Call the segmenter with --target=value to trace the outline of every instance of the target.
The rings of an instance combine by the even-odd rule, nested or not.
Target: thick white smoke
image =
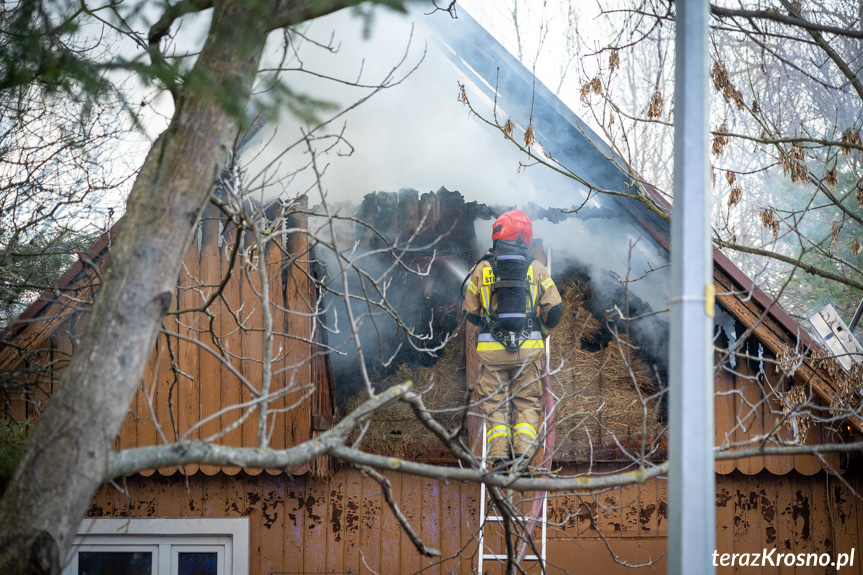
[[[539,167],[518,170],[520,162],[530,162],[498,132],[470,114],[468,108],[458,101],[458,83],[468,81],[467,75],[443,55],[440,46],[422,24],[422,18],[449,16],[400,15],[378,11],[368,38],[363,38],[363,22],[348,9],[310,23],[303,34],[319,43],[329,44],[331,36],[339,51],[332,53],[308,41],[302,41],[289,67],[298,67],[301,61],[304,70],[367,85],[378,85],[405,55],[405,62],[393,75],[400,79],[418,63],[418,68],[400,84],[372,95],[366,102],[346,112],[325,130],[330,134],[343,133],[344,141],[319,160],[326,168],[323,185],[331,201],[360,200],[364,194],[374,191],[397,191],[408,186],[425,193],[442,187],[461,191],[469,201],[518,206],[533,201],[545,207],[581,201],[580,186],[569,179]],[[301,138],[300,130],[308,128],[294,117],[286,114],[262,130],[243,154],[249,174],[257,174],[270,165],[268,195],[303,192],[315,182],[311,171],[297,175],[287,184],[284,178],[309,161],[308,150],[302,144],[282,156],[286,147]],[[287,82],[290,90],[336,104],[340,113],[371,93],[373,89],[349,86],[299,71],[287,73]],[[491,118],[493,104],[467,85],[468,95],[473,105]],[[497,105],[505,110],[508,96],[502,94]],[[454,19],[450,25],[454,33],[459,32],[460,22]],[[320,150],[334,142],[326,139],[316,145]],[[512,118],[518,124],[527,124],[528,118]],[[322,111],[321,118],[335,114]]]

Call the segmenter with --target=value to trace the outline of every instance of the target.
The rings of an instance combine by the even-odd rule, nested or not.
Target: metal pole
[[[671,231],[671,307],[669,391],[669,426],[670,440],[668,573],[672,575],[714,574],[713,555],[715,548],[715,503],[713,403],[714,399],[712,334],[713,294],[709,207],[708,105],[707,44],[709,9],[708,0],[677,0],[676,4],[676,56],[674,110],[674,195]]]

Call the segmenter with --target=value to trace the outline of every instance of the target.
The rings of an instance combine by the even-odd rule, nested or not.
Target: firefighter
[[[560,322],[562,314],[562,299],[545,266],[528,255],[532,236],[532,221],[520,210],[510,210],[496,219],[492,227],[493,247],[474,267],[467,279],[464,292],[463,311],[467,320],[478,326],[477,351],[480,362],[477,390],[484,399],[482,403],[486,418],[487,459],[492,469],[501,470],[514,463],[529,460],[535,451],[542,410],[541,362],[544,352],[543,337]]]

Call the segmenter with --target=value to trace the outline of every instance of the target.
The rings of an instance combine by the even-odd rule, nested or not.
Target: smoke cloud
[[[315,123],[287,115],[268,122],[245,146],[241,159],[249,186],[264,200],[308,193],[310,206],[322,201],[316,172],[308,168],[314,149],[320,188],[329,204],[345,202],[344,213],[360,206],[366,194],[413,188],[424,194],[443,188],[460,191],[467,203],[475,202],[472,245],[433,272],[449,278],[427,289],[413,279],[395,278],[409,287],[390,291],[402,317],[428,322],[431,295],[439,305],[448,297],[456,308],[460,301],[454,269],[472,266],[471,254],[483,253],[491,244],[491,220],[506,209],[521,208],[534,215],[534,235],[552,248],[554,277],[570,267],[586,270],[595,296],[593,312],[601,318],[616,305],[623,310],[623,278],[646,277],[629,284],[630,313],[642,314],[666,309],[669,288],[668,253],[636,227],[614,198],[594,195],[575,216],[565,216],[554,210],[584,203],[588,196],[582,184],[528,160],[499,130],[476,118],[458,98],[460,82],[474,108],[486,119],[505,123],[511,110],[516,128],[514,138],[520,139],[530,117],[522,111],[535,100],[529,74],[518,66],[501,67],[499,74],[524,73],[525,81],[494,99],[495,77],[483,77],[473,66],[470,54],[453,54],[454,35],[471,33],[467,15],[436,28],[450,37],[443,44],[425,24],[423,19],[449,16],[398,15],[376,10],[370,36],[363,37],[363,22],[348,9],[308,24],[287,52],[286,67],[303,68],[286,74],[288,89],[328,102],[335,108],[317,111],[320,118],[338,116],[335,121],[315,133],[317,140],[298,144]],[[585,165],[581,148],[562,138],[560,126],[542,122],[550,110],[561,110],[562,104],[537,98],[534,104],[537,139],[560,163],[589,174],[588,181],[613,172],[594,161]],[[633,323],[632,334],[652,362],[665,365],[668,325],[660,315]],[[399,342],[396,323],[382,318],[361,337],[372,357],[386,359]],[[364,257],[362,265],[372,275],[384,271],[390,262]],[[373,87],[391,74],[402,82],[377,92]],[[319,248],[315,254],[332,266],[335,256]],[[344,249],[357,248],[356,237],[346,233]],[[359,277],[351,274],[352,289],[361,289]],[[274,62],[280,53],[275,45],[268,61]],[[340,304],[331,304],[330,323]],[[318,75],[341,78],[342,84]],[[619,178],[615,181],[604,187],[620,187]],[[324,49],[331,42],[338,50]],[[345,308],[338,315],[344,322]]]

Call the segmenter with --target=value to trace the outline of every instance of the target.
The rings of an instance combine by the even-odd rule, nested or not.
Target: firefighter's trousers
[[[535,451],[542,413],[542,392],[539,354],[532,354],[529,360],[525,362],[516,360],[488,362],[480,352],[480,371],[477,383],[477,390],[483,398],[481,405],[486,416],[486,440],[488,444],[487,458],[509,458],[511,448],[513,456],[520,456],[528,452],[532,455]]]

